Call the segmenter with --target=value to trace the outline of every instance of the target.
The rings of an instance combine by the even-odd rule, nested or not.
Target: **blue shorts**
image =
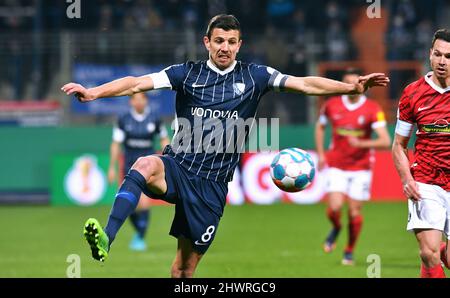
[[[175,213],[170,232],[171,235],[177,238],[181,236],[191,240],[194,250],[202,254],[206,252],[213,240],[221,217],[223,213],[228,187],[226,182],[215,181],[200,177],[188,171],[181,166],[171,157],[166,155],[158,156],[163,161],[165,168],[165,178],[167,186],[167,192],[162,195],[155,194],[148,190],[144,193],[148,196],[156,199],[160,199],[170,203],[175,204]]]

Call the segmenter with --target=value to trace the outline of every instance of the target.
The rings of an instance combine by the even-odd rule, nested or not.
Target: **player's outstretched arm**
[[[387,86],[389,79],[384,73],[374,73],[364,76],[360,76],[358,84],[350,84],[326,78],[310,76],[306,77],[299,77],[289,76],[285,83],[285,90],[292,92],[298,92],[310,95],[327,95],[350,94],[361,94],[371,87],[382,86]]]
[[[408,156],[408,151],[407,146],[409,141],[409,137],[405,137],[398,134],[395,135],[392,147],[392,154],[395,166],[402,182],[403,188],[404,193],[407,198],[414,200],[419,200],[420,196],[417,185],[412,176],[410,172],[410,166]]]
[[[60,89],[68,95],[74,94],[80,102],[86,102],[94,100],[98,98],[108,97],[123,96],[130,96],[136,93],[152,90],[154,87],[153,81],[150,76],[144,76],[138,77],[128,76],[123,78],[112,81],[96,87],[90,88],[86,88],[79,84],[73,83],[69,83],[64,86]]]

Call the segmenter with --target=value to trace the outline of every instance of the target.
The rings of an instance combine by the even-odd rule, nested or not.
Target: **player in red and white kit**
[[[392,151],[394,162],[402,182],[404,193],[408,199],[408,207],[409,211],[407,229],[414,232],[419,244],[421,263],[421,277],[445,277],[441,262],[448,268],[448,243],[441,243],[443,233],[448,240],[450,233],[450,71],[450,29],[441,29],[436,32],[433,39],[429,57],[432,70],[423,77],[407,86],[404,90],[399,102],[398,117]],[[417,128],[414,157],[410,164],[408,159],[407,146],[415,124]]]
[[[377,103],[363,95],[345,95],[333,97],[327,100],[321,111],[319,119],[316,125],[315,135],[316,139],[316,147],[319,157],[318,165],[320,170],[326,167],[328,204],[327,215],[332,224],[332,229],[325,240],[324,247],[325,252],[330,252],[335,248],[338,235],[341,229],[341,211],[346,197],[348,197],[349,209],[349,236],[348,243],[345,249],[342,264],[347,265],[353,265],[353,251],[361,229],[363,220],[361,212],[362,202],[370,199],[370,191],[372,176],[371,168],[374,160],[373,149],[390,148],[390,137],[386,127],[385,115]],[[356,69],[349,69],[344,74],[343,81],[348,83],[357,82],[361,72]],[[324,133],[327,123],[332,125],[332,139],[329,150],[325,153],[324,146]],[[377,135],[376,139],[371,138],[373,130]]]

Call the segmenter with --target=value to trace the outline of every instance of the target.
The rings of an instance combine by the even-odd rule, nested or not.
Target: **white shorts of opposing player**
[[[326,192],[340,192],[345,194],[349,197],[354,200],[363,201],[367,201],[370,199],[372,176],[372,170],[365,170],[351,171],[343,170],[336,168],[331,167],[326,170],[327,183]]]
[[[409,210],[408,219],[407,230],[412,231],[415,229],[432,229],[439,230],[445,233],[447,237],[450,237],[450,193],[438,186],[417,182],[418,188],[422,199],[418,201],[408,200],[408,212]]]

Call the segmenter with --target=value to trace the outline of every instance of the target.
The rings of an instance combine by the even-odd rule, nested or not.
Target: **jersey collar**
[[[446,88],[443,88],[439,86],[433,81],[431,77],[433,73],[434,72],[430,71],[424,77],[425,81],[435,90],[441,94],[442,94],[446,92],[450,91],[450,86]]]
[[[221,74],[219,75],[224,75],[232,71],[235,67],[237,63],[236,59],[228,68],[227,68],[223,70],[218,69],[212,62],[210,59],[207,62],[208,67],[217,73]]]
[[[146,118],[150,111],[149,107],[146,107],[143,113],[141,114],[138,113],[132,108],[130,112],[132,116],[136,121],[141,122]]]
[[[348,95],[342,95],[342,101],[344,105],[348,110],[352,111],[357,109],[363,105],[366,102],[367,98],[365,95],[361,95],[358,101],[354,103],[350,102]]]

